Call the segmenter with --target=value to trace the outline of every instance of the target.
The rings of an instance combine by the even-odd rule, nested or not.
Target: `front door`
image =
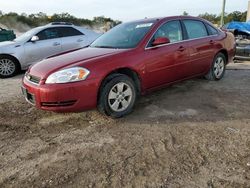
[[[183,65],[189,63],[189,53],[188,46],[187,42],[183,40],[182,28],[179,20],[175,20],[173,21],[169,21],[162,25],[156,32],[150,41],[145,51],[145,56],[146,56],[145,60],[146,68],[146,88],[148,89],[152,88],[179,80],[182,76],[180,70]],[[170,43],[158,46],[152,46],[153,41],[159,37],[165,37],[169,39]]]
[[[42,31],[37,34],[36,36],[38,36],[39,40],[35,42],[28,41],[24,46],[25,54],[26,58],[25,59],[26,61],[29,65],[37,62],[40,61],[45,58],[50,56],[55,55],[60,53],[62,49],[61,43],[61,39],[57,28],[56,27],[54,28],[49,28]]]

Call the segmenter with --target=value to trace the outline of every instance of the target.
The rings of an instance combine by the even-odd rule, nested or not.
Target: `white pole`
[[[223,0],[222,10],[221,17],[221,23],[220,21],[221,27],[224,25],[224,21],[225,11],[226,0]]]

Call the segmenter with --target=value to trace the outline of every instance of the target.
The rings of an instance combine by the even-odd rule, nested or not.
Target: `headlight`
[[[64,69],[57,72],[51,74],[47,79],[45,83],[47,84],[58,83],[67,83],[72,82],[81,81],[86,79],[90,72],[86,69],[81,67],[74,67],[72,68]]]

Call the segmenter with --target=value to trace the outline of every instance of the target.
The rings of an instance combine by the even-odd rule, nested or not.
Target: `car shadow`
[[[250,104],[250,75],[245,71],[228,71],[224,79],[217,81],[209,81],[202,79],[195,79],[182,82],[141,97],[137,103],[133,112],[119,121],[129,123],[148,123],[150,124],[161,123],[199,122],[210,121],[214,122],[234,119],[249,118],[250,110],[248,104]]]

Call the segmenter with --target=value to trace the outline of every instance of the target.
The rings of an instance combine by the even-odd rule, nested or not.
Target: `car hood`
[[[104,57],[127,51],[127,49],[113,49],[101,48],[97,48],[87,47],[89,48],[84,48],[76,51],[53,57],[46,59],[45,59],[34,65],[30,68],[29,73],[32,75],[40,77],[41,79],[45,79],[49,75],[54,72],[64,68],[76,65],[78,63],[83,63],[88,62],[91,60],[95,60]]]
[[[4,42],[0,42],[0,52],[9,52],[9,50],[13,49],[20,46],[20,43],[13,41],[6,41]]]
[[[6,47],[13,46],[17,43],[14,41],[3,41],[5,42],[0,42],[0,48],[2,47]]]

